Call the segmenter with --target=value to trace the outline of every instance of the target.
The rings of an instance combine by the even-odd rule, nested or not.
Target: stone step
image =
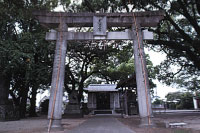
[[[112,114],[112,110],[94,110],[94,114]]]

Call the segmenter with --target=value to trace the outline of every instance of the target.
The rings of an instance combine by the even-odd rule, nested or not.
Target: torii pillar
[[[153,116],[152,108],[151,103],[150,88],[149,84],[148,73],[146,65],[146,60],[144,51],[143,40],[143,36],[142,31],[140,26],[136,21],[136,26],[134,23],[132,26],[132,30],[134,35],[133,39],[134,55],[134,60],[136,77],[137,89],[137,94],[139,110],[139,113],[141,120],[140,126],[146,126],[153,125],[153,123],[150,118],[151,117]]]
[[[65,22],[64,24],[62,18],[60,18],[60,22],[57,33],[56,46],[54,58],[53,69],[52,79],[51,84],[50,95],[49,104],[48,115],[48,119],[50,119],[49,123],[49,127],[53,128],[51,129],[62,130],[61,122],[62,118],[62,113],[63,95],[64,80],[65,74],[65,60],[66,56],[67,42],[65,38],[64,37],[64,32],[67,32],[67,26]]]

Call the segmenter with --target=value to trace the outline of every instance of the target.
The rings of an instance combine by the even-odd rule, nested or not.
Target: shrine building
[[[88,91],[88,101],[87,105],[88,109],[93,113],[91,114],[114,114],[118,112],[119,109],[120,111],[120,101],[121,93],[120,88],[116,89],[117,85],[113,84],[91,84],[87,87],[89,88],[84,88],[84,90]]]

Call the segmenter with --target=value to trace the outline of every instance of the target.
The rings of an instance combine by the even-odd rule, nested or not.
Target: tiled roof
[[[116,89],[116,86],[118,85],[112,84],[91,84],[87,87],[89,88],[84,88],[84,90],[86,90],[90,92],[96,92],[109,91],[113,91],[111,92],[115,91],[118,91],[118,89]]]

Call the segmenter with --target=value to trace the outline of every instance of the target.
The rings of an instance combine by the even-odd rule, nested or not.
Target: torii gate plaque
[[[52,120],[52,128],[61,128],[62,110],[62,105],[63,87],[64,81],[65,61],[66,53],[67,41],[76,40],[133,40],[134,48],[134,55],[136,76],[139,111],[140,117],[143,118],[144,123],[142,124],[147,124],[147,118],[152,117],[151,101],[149,91],[149,84],[147,72],[146,63],[144,56],[143,37],[145,40],[145,36],[142,35],[141,27],[155,27],[163,17],[164,13],[161,11],[144,12],[130,13],[76,13],[54,12],[48,12],[36,11],[32,14],[34,14],[41,24],[51,29],[57,29],[53,31],[46,33],[46,40],[56,41],[56,46],[54,62],[53,67],[53,72],[51,86],[51,92],[49,105],[48,118]],[[67,32],[67,27],[93,27],[93,32]],[[106,32],[107,27],[125,27],[133,29],[123,32]]]

